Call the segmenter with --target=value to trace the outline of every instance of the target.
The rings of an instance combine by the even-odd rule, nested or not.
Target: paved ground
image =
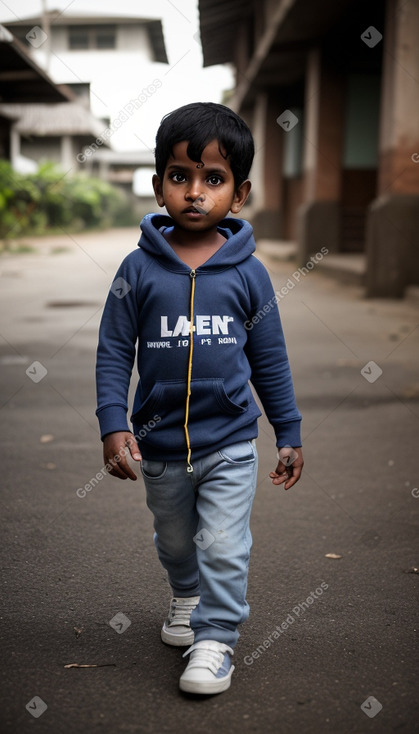
[[[100,471],[102,460],[94,409],[94,352],[101,307],[118,262],[138,241],[135,229],[54,238],[37,243],[38,252],[0,257],[0,327],[2,468],[1,473],[2,562],[3,578],[0,731],[9,733],[138,732],[268,732],[315,734],[413,733],[419,730],[414,638],[417,611],[418,521],[419,315],[417,302],[365,301],[357,288],[343,287],[316,272],[293,275],[293,263],[268,263],[276,288],[286,287],[280,302],[299,403],[304,416],[305,476],[289,494],[273,487],[267,477],[275,462],[273,434],[263,419],[258,444],[261,460],[258,492],[252,519],[254,540],[248,597],[252,610],[236,651],[236,670],[230,692],[202,700],[180,695],[177,680],[184,666],[179,650],[165,647],[158,638],[170,595],[151,542],[151,521],[141,481],[120,483],[108,476],[83,498],[75,493]],[[117,614],[128,625],[118,633],[109,623]],[[90,668],[65,668],[72,663],[98,665]]]

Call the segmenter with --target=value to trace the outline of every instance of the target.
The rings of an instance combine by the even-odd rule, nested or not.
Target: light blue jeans
[[[249,522],[257,481],[257,453],[254,441],[244,441],[226,447],[193,462],[194,470],[190,475],[186,470],[186,462],[166,462],[143,460],[142,471],[147,493],[147,504],[154,516],[154,539],[160,561],[168,573],[168,579],[175,597],[187,597],[200,595],[200,602],[191,615],[191,626],[195,633],[195,641],[212,639],[234,647],[239,637],[237,626],[248,618],[249,610],[246,598],[249,558],[252,541]]]

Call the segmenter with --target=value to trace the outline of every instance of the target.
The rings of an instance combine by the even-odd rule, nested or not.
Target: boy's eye
[[[209,176],[207,180],[211,185],[217,185],[221,183],[222,183],[222,178],[218,175],[214,174],[214,175]]]
[[[170,174],[170,179],[177,183],[180,183],[186,181],[185,176],[183,173],[177,172],[172,172],[174,173]]]

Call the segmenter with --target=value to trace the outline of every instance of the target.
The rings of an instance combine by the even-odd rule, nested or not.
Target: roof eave
[[[73,100],[73,93],[63,84],[59,88],[46,73],[33,59],[26,50],[23,44],[16,39],[4,26],[0,24],[0,51],[2,58],[2,64],[3,80],[0,74],[0,99],[5,102],[11,101],[28,102],[64,102]]]

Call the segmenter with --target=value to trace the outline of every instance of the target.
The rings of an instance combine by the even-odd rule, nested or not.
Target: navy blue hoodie
[[[128,390],[137,346],[138,381],[131,420],[144,459],[183,460],[198,458],[235,442],[257,437],[257,419],[261,415],[248,381],[253,384],[276,434],[276,446],[300,446],[300,415],[296,406],[286,348],[275,296],[268,273],[260,261],[253,256],[255,245],[251,226],[244,220],[229,218],[220,222],[219,231],[227,239],[220,249],[201,266],[193,270],[180,260],[162,234],[165,228],[173,226],[173,220],[164,215],[150,214],[142,220],[139,248],[128,255],[119,268],[107,299],[101,323],[97,356],[97,375],[98,415],[102,439],[111,432],[127,430]]]

